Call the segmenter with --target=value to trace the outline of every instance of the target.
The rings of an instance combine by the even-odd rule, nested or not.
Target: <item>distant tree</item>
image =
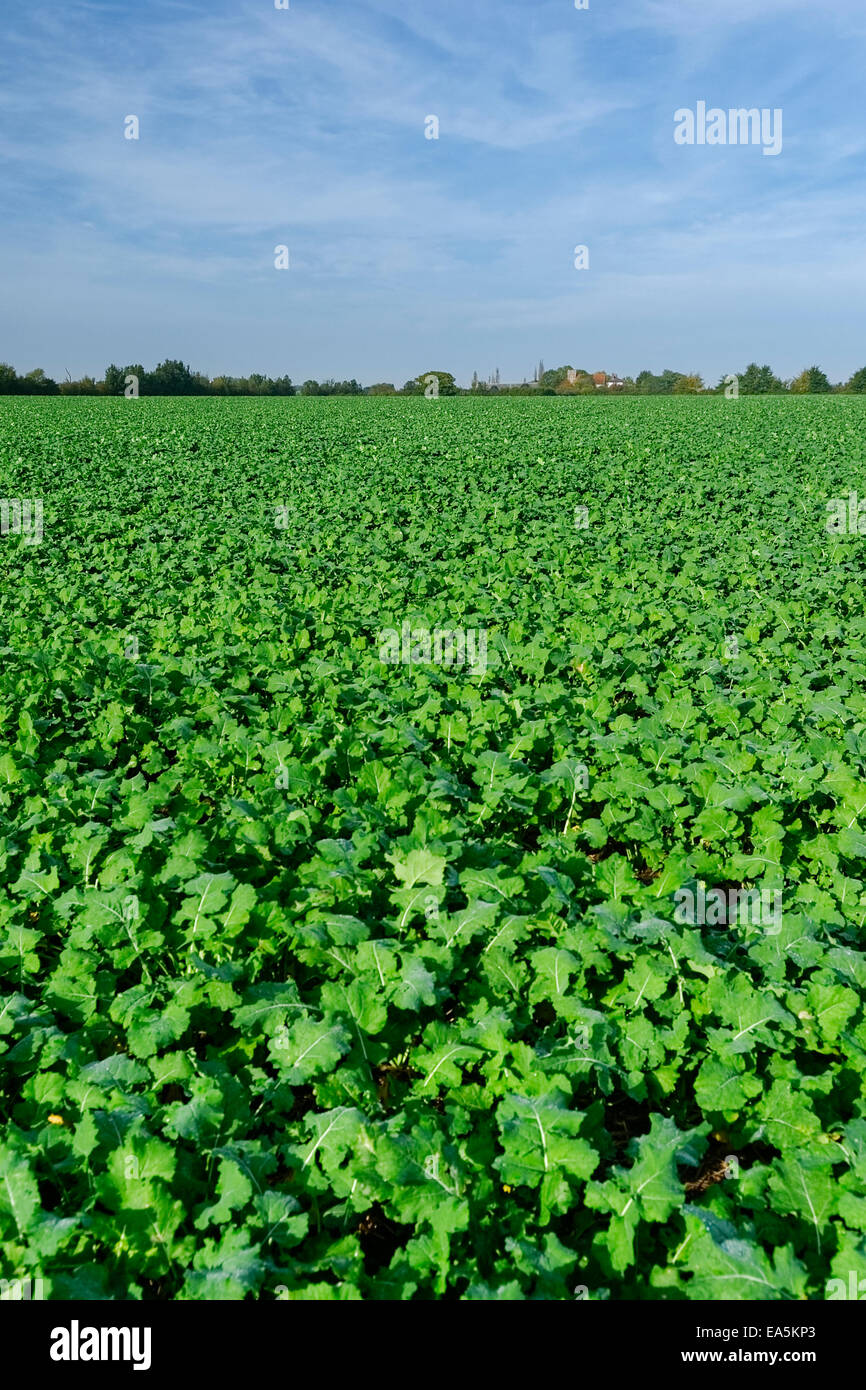
[[[346,381],[339,381],[330,378],[320,382],[310,379],[302,385],[300,393],[304,395],[334,396],[339,395],[356,395],[363,394],[363,387],[354,379]]]
[[[847,390],[857,393],[866,393],[866,366],[853,374],[847,384]],[[1,372],[3,367],[0,367]]]
[[[47,377],[43,369],[37,367],[18,380],[17,389],[21,394],[34,395],[58,394],[58,384],[52,379]]]
[[[696,394],[704,389],[704,384],[701,376],[697,373],[692,373],[679,376],[672,386],[673,394]]]
[[[457,395],[458,391],[453,374],[442,371],[428,371],[420,374],[415,380],[419,387],[419,394],[425,394],[430,384],[429,377],[435,377],[438,381],[438,396],[450,396]]]
[[[10,364],[4,363],[0,363],[0,394],[14,394],[18,388],[18,378],[15,369]]]
[[[200,393],[199,383],[189,367],[179,360],[168,359],[157,365],[153,372],[145,374],[145,379],[141,388],[142,394],[155,395],[194,395]]]
[[[752,361],[739,376],[738,381],[740,394],[764,394],[781,392],[784,388],[783,382],[775,376],[770,366],[766,364],[761,367]]]
[[[560,395],[589,394],[595,392],[595,383],[591,374],[582,369],[568,369],[574,371],[573,379],[567,375],[555,386],[555,394]]]
[[[59,384],[59,394],[66,396],[75,396],[104,394],[104,383],[97,383],[93,377],[86,375],[77,380],[68,379]]]
[[[220,394],[236,397],[243,396],[249,394],[249,381],[245,378],[240,377],[226,376],[215,380],[220,383]],[[215,384],[213,381],[210,388],[212,393],[215,391]]]
[[[566,381],[569,373],[575,370],[569,365],[564,365],[557,368],[544,371],[538,379],[540,385],[544,388],[548,388],[555,391],[562,381]]]
[[[811,393],[828,393],[833,389],[825,373],[816,366],[809,368],[810,390]]]
[[[105,395],[124,395],[126,390],[126,380],[129,375],[137,378],[139,383],[139,390],[144,393],[145,370],[141,364],[135,364],[120,368],[113,364],[105,370],[103,387]]]
[[[219,396],[264,395],[270,396],[295,394],[295,389],[289,376],[273,379],[258,373],[254,373],[247,378],[220,375],[209,381],[206,377],[196,376],[196,380],[204,383],[204,389],[207,394]]]
[[[377,383],[367,388],[367,394],[379,396],[382,395],[396,395],[396,389],[392,383]]]
[[[125,374],[122,369],[111,363],[105,370],[104,377],[104,386],[105,394],[110,395],[119,395],[124,393],[124,386]]]
[[[672,394],[675,382],[685,374],[666,369],[658,376],[646,370],[639,373],[635,383],[637,392],[641,394]]]
[[[797,394],[818,394],[829,393],[832,389],[828,379],[823,371],[816,365],[805,370],[792,382],[791,391]]]

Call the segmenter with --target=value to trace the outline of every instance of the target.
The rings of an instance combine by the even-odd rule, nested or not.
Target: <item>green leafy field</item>
[[[864,537],[826,532],[826,501],[865,487],[866,413],[857,398],[756,400],[19,400],[0,404],[0,496],[44,499],[43,540],[0,536],[0,1235],[4,1278],[43,1277],[47,1297],[63,1299],[825,1299],[831,1279],[866,1278],[866,1020],[863,1015],[866,819]],[[381,661],[381,633],[410,625],[486,633],[486,667]],[[699,886],[782,891],[781,924],[681,922],[674,893]]]

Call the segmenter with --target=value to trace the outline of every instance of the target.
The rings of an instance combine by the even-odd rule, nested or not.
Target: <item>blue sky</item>
[[[788,377],[816,361],[837,381],[866,363],[865,8],[860,0],[593,0],[584,12],[568,0],[295,0],[282,12],[271,1],[59,0],[6,12],[0,59],[0,356],[23,370],[101,374],[106,364],[180,357],[201,371],[402,381],[428,368],[522,381],[538,361],[633,374],[644,368],[698,370],[711,382],[756,358]],[[755,147],[677,146],[673,112],[702,100],[710,106],[783,109],[783,150],[776,158]],[[139,116],[140,140],[123,139],[124,117]],[[590,248],[590,270],[573,269],[577,243]],[[277,244],[290,247],[290,270],[273,268]],[[439,140],[424,139],[425,116],[439,116]]]

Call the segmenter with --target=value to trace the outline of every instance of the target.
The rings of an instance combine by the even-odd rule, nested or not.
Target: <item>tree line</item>
[[[844,383],[831,383],[823,370],[817,366],[807,368],[792,380],[784,380],[777,376],[769,365],[752,362],[743,371],[724,374],[715,386],[707,386],[699,372],[679,372],[668,369],[656,374],[648,370],[641,371],[637,376],[605,381],[601,386],[619,394],[660,395],[695,394],[821,394],[835,392],[866,393],[866,368],[858,370]],[[596,378],[605,374],[564,366],[544,372],[527,389],[546,394],[590,394],[600,389]],[[489,387],[482,386],[478,389],[489,391]]]
[[[102,380],[88,375],[75,380],[68,376],[58,384],[39,368],[20,377],[10,364],[0,363],[0,394],[33,395],[51,395],[228,396],[361,395],[365,390],[356,380],[342,381],[330,379],[323,382],[308,380],[296,386],[289,376],[272,378],[256,372],[244,377],[222,375],[212,378],[194,371],[180,360],[166,359],[149,372],[140,364],[129,364],[123,367],[112,364],[106,368]]]
[[[287,376],[272,378],[255,372],[246,377],[222,375],[211,378],[194,371],[180,360],[168,359],[147,372],[141,364],[107,367],[102,380],[86,375],[74,381],[70,376],[58,383],[38,368],[21,376],[7,363],[0,363],[0,395],[281,396],[306,395],[534,395],[613,394],[660,395],[699,394],[783,394],[866,393],[866,367],[854,372],[846,382],[832,384],[822,369],[812,365],[790,381],[779,378],[767,364],[750,363],[742,372],[724,375],[716,386],[706,386],[700,373],[665,370],[658,374],[645,369],[635,377],[615,378],[566,365],[545,371],[540,363],[534,380],[503,385],[498,370],[483,382],[474,372],[471,387],[459,387],[452,373],[441,371],[422,372],[399,387],[385,381],[364,387],[356,380],[307,380],[297,385]]]

